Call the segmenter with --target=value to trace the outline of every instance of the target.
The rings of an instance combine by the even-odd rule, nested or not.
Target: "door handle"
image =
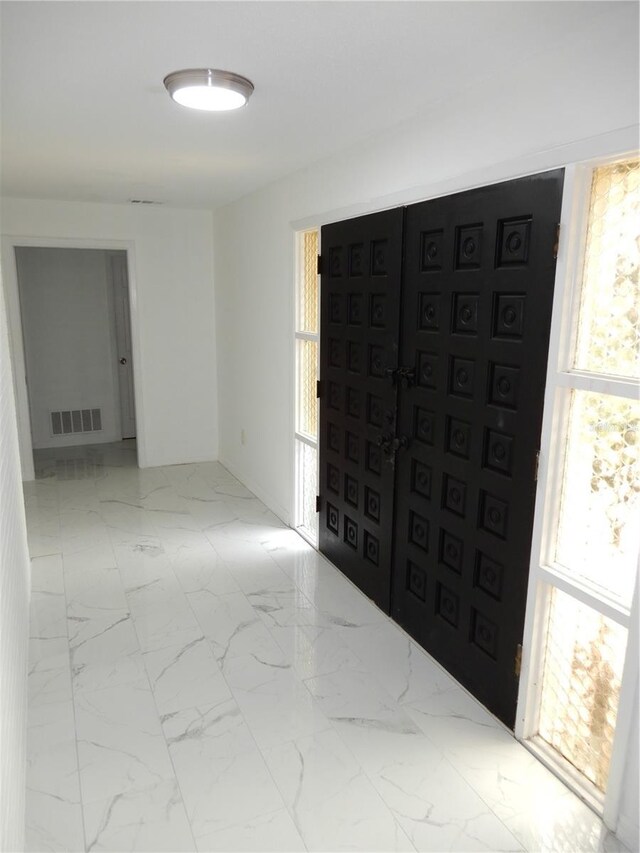
[[[397,373],[400,384],[407,388],[411,387],[415,382],[415,368],[404,367],[398,369]]]
[[[391,446],[392,450],[394,454],[399,450],[408,448],[410,444],[410,439],[404,435],[393,439]]]
[[[388,456],[392,455],[392,449],[393,437],[389,434],[382,433],[377,437],[376,441],[376,445],[381,448],[383,453]]]
[[[127,358],[125,357],[121,357],[119,360],[120,364],[122,365],[126,365],[127,363]]]

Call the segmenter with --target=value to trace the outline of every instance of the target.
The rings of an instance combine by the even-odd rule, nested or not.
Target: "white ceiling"
[[[528,62],[532,69],[567,38],[595,39],[600,15],[616,13],[611,2],[291,2],[86,2],[1,2],[2,193],[13,196],[118,202],[140,197],[180,206],[213,208],[415,116],[446,109],[450,101],[483,82],[509,93],[509,69]],[[172,103],[161,82],[170,70],[201,66],[223,68],[250,77],[256,88],[248,107],[230,114],[198,113]]]

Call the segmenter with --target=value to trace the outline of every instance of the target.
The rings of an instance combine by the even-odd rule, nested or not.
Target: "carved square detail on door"
[[[475,645],[495,660],[497,659],[498,643],[498,627],[478,610],[472,608],[471,615],[472,632],[471,637]]]
[[[344,255],[342,246],[338,246],[329,248],[329,274],[331,278],[335,278],[342,277],[343,273],[343,259]]]
[[[367,440],[366,453],[366,469],[371,472],[377,475],[380,475],[382,462],[381,451],[379,447]]]
[[[344,500],[357,509],[358,503],[358,484],[357,480],[347,474],[345,477]]]
[[[348,297],[348,324],[358,326],[362,324],[363,320],[363,298],[362,294],[356,293],[351,293]]]
[[[474,581],[475,586],[482,590],[496,600],[500,602],[502,595],[502,588],[504,568],[501,564],[490,558],[480,551],[476,551],[476,557]]]
[[[411,487],[412,491],[424,498],[431,499],[432,473],[432,469],[425,464],[413,458],[411,473]]]
[[[429,445],[433,445],[435,437],[435,413],[417,406],[414,409],[414,435],[417,440]]]
[[[380,517],[380,496],[377,491],[367,486],[365,489],[365,499],[364,510],[366,515],[375,522],[378,522]]]
[[[386,328],[387,323],[386,312],[386,298],[385,294],[375,293],[370,295],[370,326],[377,329],[381,329]]]
[[[369,376],[376,378],[385,378],[386,353],[383,347],[376,345],[370,345],[369,350]]]
[[[494,337],[500,339],[517,340],[522,338],[524,331],[525,302],[526,298],[524,294],[509,294],[495,293],[493,301],[492,333]]]
[[[443,477],[443,492],[442,503],[443,507],[459,516],[464,517],[466,513],[466,503],[467,491],[466,484],[450,475],[446,474]]]
[[[360,443],[357,435],[348,431],[345,434],[345,454],[346,458],[355,463],[358,463],[359,459],[359,447]]]
[[[359,277],[363,275],[364,271],[365,258],[364,257],[364,245],[361,243],[350,245],[349,250],[349,273],[350,277]]]
[[[360,343],[349,341],[347,344],[347,369],[351,372],[356,373],[360,373],[362,368],[362,349]]]
[[[463,541],[444,529],[440,530],[440,537],[439,560],[446,566],[458,574],[462,574],[463,556]]]
[[[327,488],[335,494],[339,496],[340,488],[340,474],[338,469],[333,465],[327,463]]]
[[[497,267],[526,265],[528,261],[531,224],[531,217],[501,220],[498,224],[497,247]]]
[[[358,525],[352,519],[345,515],[344,524],[344,539],[345,543],[355,550],[357,550],[358,544]]]
[[[446,439],[446,450],[450,453],[465,459],[469,458],[471,443],[471,424],[458,418],[447,416]]]
[[[474,394],[475,376],[475,363],[473,360],[455,356],[451,356],[449,368],[449,392],[453,395],[469,399],[473,398]]]
[[[408,590],[422,602],[426,601],[427,585],[426,573],[423,569],[412,562],[408,560],[407,567],[406,586]]]
[[[520,372],[519,368],[515,367],[491,363],[489,368],[490,382],[490,392],[489,401],[490,403],[507,409],[516,410],[518,406],[519,386],[519,376]]]
[[[438,367],[438,356],[434,353],[418,352],[417,376],[416,379],[418,385],[425,388],[433,389],[437,389]]]
[[[456,230],[456,266],[457,270],[475,269],[480,267],[482,258],[482,236],[483,228],[482,224],[476,224],[458,227]]]
[[[459,623],[459,613],[460,607],[458,595],[446,587],[442,583],[438,583],[436,587],[436,613],[456,629]]]
[[[508,506],[506,502],[483,490],[480,491],[480,526],[487,531],[503,539],[506,539],[507,533],[507,524]]]
[[[364,557],[374,565],[378,567],[379,561],[379,540],[368,531],[365,530],[364,535]]]
[[[440,327],[441,302],[441,297],[440,293],[423,292],[419,295],[418,318],[418,328],[423,331],[437,332]]]
[[[514,440],[512,436],[487,428],[485,429],[483,455],[483,465],[487,468],[510,477],[512,473]]]
[[[476,293],[455,293],[453,297],[453,306],[452,329],[453,333],[469,335],[476,335],[478,328],[478,313],[479,295]]]
[[[420,236],[420,272],[427,272],[438,271],[442,269],[443,259],[443,230],[434,230],[432,231],[422,232]]]
[[[411,511],[409,519],[409,541],[426,552],[429,552],[429,521],[413,511]]]
[[[372,241],[371,248],[371,276],[383,276],[387,275],[387,250],[388,244],[386,239]]]
[[[343,313],[342,315],[343,308],[342,297],[337,294],[330,294],[329,299],[329,321],[333,324],[339,324],[343,322]]]

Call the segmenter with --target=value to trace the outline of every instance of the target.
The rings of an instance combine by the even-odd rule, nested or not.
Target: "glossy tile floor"
[[[36,454],[37,479],[25,488],[33,572],[30,686],[27,837],[29,850],[152,851],[320,850],[407,851],[625,850],[593,813],[548,772],[395,625],[217,463],[137,470],[133,442]]]

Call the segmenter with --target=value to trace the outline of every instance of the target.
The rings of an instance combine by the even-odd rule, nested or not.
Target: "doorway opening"
[[[127,256],[126,250],[15,245],[15,254],[31,440],[36,477],[43,476],[53,460],[67,466],[90,465],[92,456],[97,459],[105,445],[126,444],[127,455],[135,454],[136,423]]]

